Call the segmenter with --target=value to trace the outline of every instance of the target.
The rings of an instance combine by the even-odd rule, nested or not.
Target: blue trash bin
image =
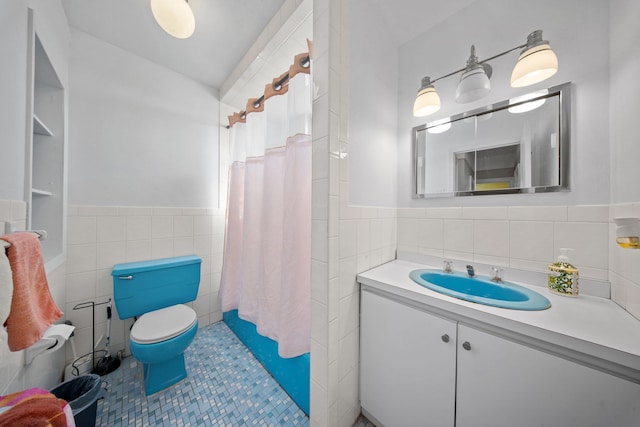
[[[96,422],[97,402],[99,398],[104,397],[101,385],[102,381],[100,376],[93,374],[81,375],[63,383],[62,383],[50,390],[55,396],[68,402],[72,410],[76,426],[79,427],[94,427]]]

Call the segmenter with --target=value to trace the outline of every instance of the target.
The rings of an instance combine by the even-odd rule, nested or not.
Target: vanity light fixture
[[[470,56],[465,70],[461,76],[456,91],[456,101],[460,103],[467,103],[475,101],[487,95],[491,89],[489,80],[492,74],[492,67],[486,63],[480,64],[476,55],[475,46],[472,44]]]
[[[423,117],[436,112],[440,109],[440,99],[433,85],[436,81],[459,73],[463,73],[456,91],[456,101],[463,103],[474,102],[489,93],[492,70],[487,62],[518,49],[523,49],[517,61],[511,76],[511,87],[525,87],[543,81],[556,73],[558,68],[557,58],[550,46],[548,41],[542,39],[542,30],[536,30],[529,34],[525,43],[481,61],[478,60],[475,54],[475,46],[471,46],[471,54],[465,67],[433,80],[428,77],[423,77],[421,87],[417,95],[414,105],[413,114],[417,117]]]
[[[187,0],[150,0],[151,9],[154,17],[159,26],[166,32],[172,36],[181,39],[189,38],[194,33],[195,27],[195,18],[192,10],[188,4]]]

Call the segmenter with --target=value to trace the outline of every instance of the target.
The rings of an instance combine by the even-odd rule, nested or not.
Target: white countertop
[[[412,270],[437,267],[396,260],[357,275],[359,282],[366,288],[374,289],[420,305],[427,309],[466,323],[479,325],[490,330],[494,329],[508,336],[512,333],[531,339],[536,346],[571,357],[583,363],[597,367],[640,383],[640,321],[609,299],[589,296],[567,297],[554,294],[543,287],[513,282],[536,291],[549,299],[552,305],[549,309],[538,311],[513,310],[487,306],[458,299],[424,288],[410,279],[409,274]]]

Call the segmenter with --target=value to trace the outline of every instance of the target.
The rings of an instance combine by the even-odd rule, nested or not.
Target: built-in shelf
[[[53,132],[48,128],[36,114],[33,114],[33,131],[35,134],[49,136],[53,136]]]
[[[52,192],[43,190],[35,189],[35,188],[31,190],[33,196],[52,196],[53,194]]]

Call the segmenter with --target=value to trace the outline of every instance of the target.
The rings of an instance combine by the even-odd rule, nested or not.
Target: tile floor
[[[188,378],[169,388],[148,397],[144,395],[141,369],[138,363],[131,357],[125,359],[117,370],[103,377],[103,381],[108,390],[107,398],[98,401],[96,426],[122,427],[127,426],[214,426],[234,427],[239,426],[309,426],[308,418],[224,323],[220,322],[200,329],[193,342],[185,354],[188,374]],[[362,416],[356,423],[354,427],[374,427]]]

